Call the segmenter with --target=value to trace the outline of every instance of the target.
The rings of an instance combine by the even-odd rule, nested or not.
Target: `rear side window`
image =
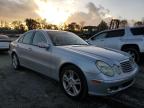
[[[107,34],[106,38],[121,37],[124,36],[124,35],[125,32],[123,28],[122,30],[120,30],[108,31]]]
[[[27,44],[31,44],[33,35],[33,32],[29,32],[25,34],[23,38],[22,43]]]
[[[141,28],[132,28],[131,31],[133,35],[144,35],[144,27],[139,27]]]
[[[94,40],[97,39],[102,39],[106,38],[107,34],[108,33],[105,32],[101,33],[97,35],[96,35],[90,39]]]

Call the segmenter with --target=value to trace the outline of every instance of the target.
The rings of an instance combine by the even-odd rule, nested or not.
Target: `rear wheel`
[[[64,67],[62,70],[60,77],[60,81],[63,89],[66,94],[67,95],[73,99],[79,99],[77,100],[84,99],[86,97],[87,93],[87,85],[86,80],[84,76],[80,70],[81,69],[76,68],[78,67],[72,66],[66,66],[68,67]]]
[[[20,68],[20,64],[18,58],[16,54],[12,54],[12,65],[14,69],[19,69]]]

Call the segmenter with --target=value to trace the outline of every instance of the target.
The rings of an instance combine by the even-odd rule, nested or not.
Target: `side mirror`
[[[38,42],[38,47],[43,48],[49,49],[50,47],[50,45],[46,43],[40,42],[39,44]]]

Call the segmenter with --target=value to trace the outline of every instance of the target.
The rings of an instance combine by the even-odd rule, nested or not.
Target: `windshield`
[[[87,45],[89,44],[82,39],[76,35],[72,33],[68,32],[56,31],[48,31],[48,35],[49,35],[52,41],[55,46],[59,46],[72,45]]]

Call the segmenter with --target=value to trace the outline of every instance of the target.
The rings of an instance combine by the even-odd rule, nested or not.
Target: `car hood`
[[[72,45],[74,46],[69,46],[61,47],[67,50],[75,52],[86,55],[92,57],[96,58],[94,57],[98,56],[108,59],[120,61],[124,60],[129,58],[126,54],[119,51],[114,50],[110,49],[102,48],[93,46],[89,46],[77,45]]]

